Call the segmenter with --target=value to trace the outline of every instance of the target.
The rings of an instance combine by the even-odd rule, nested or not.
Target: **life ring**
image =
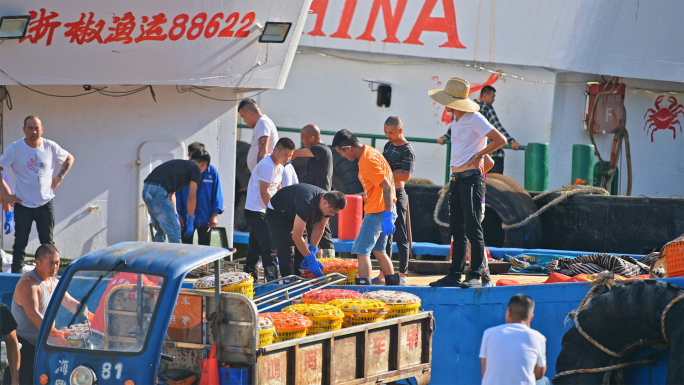
[[[669,347],[670,355],[667,384],[684,384],[684,365],[680,365],[684,357],[684,331],[680,321],[684,316],[684,288],[672,284],[661,280],[635,280],[622,283],[613,282],[609,291],[599,295],[607,286],[593,287],[576,312],[569,314],[575,321],[575,325],[563,337],[561,350],[556,363],[556,375],[553,380],[553,384],[594,384],[618,382],[618,371],[623,367],[634,364],[654,363],[653,357],[646,360],[622,363],[621,357],[642,346],[650,346],[663,350]]]

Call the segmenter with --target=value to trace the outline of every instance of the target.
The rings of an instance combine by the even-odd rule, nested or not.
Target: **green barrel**
[[[593,185],[594,173],[594,156],[595,150],[593,145],[587,144],[573,144],[571,178],[570,184],[575,184],[578,178],[584,181],[583,185]]]
[[[549,143],[528,143],[525,155],[525,163],[524,186],[527,191],[533,191],[542,192],[548,190],[549,180]]]

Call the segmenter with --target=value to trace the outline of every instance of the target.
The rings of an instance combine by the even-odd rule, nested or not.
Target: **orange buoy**
[[[363,201],[361,196],[357,195],[345,195],[347,202],[346,208],[339,212],[338,217],[338,240],[353,240],[358,236],[363,218]]]

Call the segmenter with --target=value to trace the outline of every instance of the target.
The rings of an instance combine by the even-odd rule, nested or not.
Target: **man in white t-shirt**
[[[258,275],[256,265],[261,255],[265,279],[269,281],[279,278],[275,258],[275,249],[265,220],[266,210],[269,200],[278,190],[282,184],[283,172],[283,165],[289,162],[296,145],[290,138],[281,138],[277,143],[271,155],[266,157],[259,162],[253,171],[248,184],[244,215],[246,221],[250,228],[249,243],[245,262],[244,271],[250,273],[257,281]]]
[[[530,328],[534,313],[534,302],[529,296],[522,294],[517,294],[510,299],[505,317],[506,323],[486,330],[483,336],[479,356],[481,360],[482,372],[482,385],[493,385],[550,384],[549,378],[544,377],[546,370],[546,337],[539,332]]]
[[[267,155],[273,152],[274,147],[278,140],[278,134],[275,125],[272,120],[265,115],[261,113],[260,109],[256,102],[252,99],[243,99],[238,106],[238,112],[246,124],[253,129],[253,134],[251,142],[251,146],[247,156],[247,166],[251,172],[261,160]]]
[[[452,175],[449,189],[450,231],[453,238],[452,259],[448,274],[444,277],[429,284],[434,287],[459,287],[464,288],[481,287],[480,271],[486,256],[481,222],[482,202],[486,189],[483,177],[484,171],[484,156],[503,146],[506,142],[505,137],[497,130],[479,113],[479,105],[468,98],[470,89],[469,82],[459,78],[452,78],[447,83],[445,89],[437,89],[429,91],[430,96],[453,113],[454,119],[451,124],[451,143],[452,153],[450,163]],[[470,241],[471,249],[470,269],[464,282],[460,282],[464,273],[468,241]],[[487,146],[487,138],[491,139],[491,143]]]
[[[294,168],[291,161],[290,161],[284,165],[282,187],[290,186],[299,183],[298,177]]]
[[[54,190],[59,186],[74,163],[74,157],[55,142],[42,138],[43,128],[40,118],[33,114],[25,118],[23,130],[26,137],[11,144],[0,157],[0,170],[11,168],[14,172],[16,184],[16,195],[11,195],[4,184],[0,183],[2,196],[4,201],[15,205],[14,215],[15,227],[15,239],[13,247],[13,254],[12,273],[21,273],[24,265],[25,251],[28,242],[32,224],[35,220],[40,244],[53,244],[54,212],[53,199],[55,195]],[[58,174],[53,177],[54,170],[59,163],[61,168]]]

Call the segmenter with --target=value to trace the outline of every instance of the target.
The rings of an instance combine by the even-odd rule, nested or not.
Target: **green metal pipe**
[[[548,190],[549,180],[549,143],[528,143],[525,157],[524,188],[528,191],[533,191],[542,192]]]
[[[593,185],[594,157],[595,150],[593,145],[589,144],[573,144],[572,156],[571,183],[572,184]]]

